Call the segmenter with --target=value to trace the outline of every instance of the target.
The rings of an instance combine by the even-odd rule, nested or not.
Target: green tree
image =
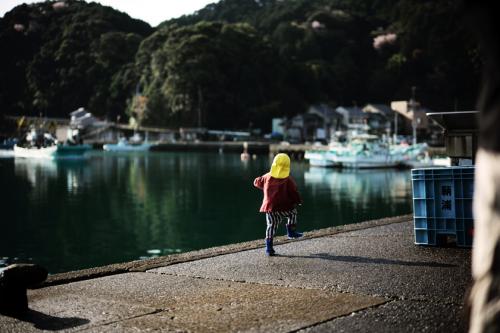
[[[0,107],[10,113],[37,115],[41,113],[53,117],[67,117],[68,113],[78,107],[85,106],[97,115],[106,116],[125,112],[125,100],[110,99],[109,96],[118,94],[109,90],[116,79],[115,75],[126,68],[127,64],[133,61],[140,41],[153,31],[146,23],[132,19],[127,15],[95,3],[87,3],[83,1],[69,0],[63,2],[46,2],[25,6],[19,6],[0,19],[0,45],[9,47],[7,52],[1,52],[0,71],[5,87],[0,93]]]
[[[193,26],[179,27],[174,26],[166,30],[159,31],[143,42],[138,53],[138,64],[149,63],[149,68],[143,71],[141,81],[144,85],[144,94],[149,98],[148,109],[156,120],[161,113],[162,122],[169,125],[239,128],[249,126],[252,114],[269,111],[270,105],[275,105],[274,100],[279,100],[280,95],[278,83],[283,72],[276,54],[269,45],[260,38],[254,28],[247,24],[226,24],[218,22],[201,22]],[[164,40],[160,48],[152,52],[149,47],[158,45],[159,38]]]

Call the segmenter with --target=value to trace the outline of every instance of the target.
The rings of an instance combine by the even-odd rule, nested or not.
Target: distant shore
[[[327,149],[327,146],[318,146],[311,144],[288,144],[268,142],[250,141],[200,141],[196,142],[178,141],[179,142],[159,143],[151,148],[152,151],[159,151],[198,152],[202,151],[206,152],[235,153],[241,154],[247,144],[247,153],[251,155],[274,155],[280,152],[288,153],[293,159],[303,159],[304,152],[309,149]],[[428,147],[429,156],[441,156],[445,155],[445,147]],[[100,143],[93,144],[95,149],[102,149],[102,144]]]

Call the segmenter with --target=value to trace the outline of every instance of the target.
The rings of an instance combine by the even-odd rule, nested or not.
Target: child
[[[259,212],[265,212],[267,225],[266,232],[266,254],[272,257],[275,253],[273,247],[273,237],[277,227],[282,218],[286,218],[287,222],[286,226],[288,238],[292,239],[302,237],[302,233],[296,232],[297,214],[296,206],[302,202],[295,182],[290,175],[290,158],[285,154],[281,153],[276,155],[273,161],[270,172],[254,180],[254,186],[263,190],[264,196],[262,205]]]

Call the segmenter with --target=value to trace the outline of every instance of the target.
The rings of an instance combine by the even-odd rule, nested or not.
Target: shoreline
[[[161,267],[203,259],[265,247],[265,245],[262,239],[244,242],[231,244],[164,256],[107,265],[85,269],[54,274],[48,276],[47,280],[40,285],[32,289],[37,289],[57,285],[86,280],[130,272],[142,272]],[[395,216],[326,228],[305,232],[302,238],[294,241],[294,242],[333,235],[348,232],[367,229],[380,226],[403,222],[413,218],[412,214]],[[284,244],[290,242],[286,236],[277,236],[274,241],[275,245]]]
[[[11,317],[0,314],[0,325],[5,332],[38,332],[50,330],[69,332],[144,332],[157,331],[210,332],[288,332],[314,333],[333,332],[467,332],[466,296],[471,283],[471,249],[452,246],[437,247],[415,245],[414,221],[411,215],[402,215],[307,232],[303,239],[293,240],[277,239],[276,256],[265,257],[261,240],[235,244],[186,253],[96,268],[92,270],[70,272],[51,277],[51,285],[28,291],[29,309],[26,317]],[[100,270],[101,276],[92,275]]]

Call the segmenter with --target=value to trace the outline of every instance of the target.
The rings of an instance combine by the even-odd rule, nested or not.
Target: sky
[[[109,6],[126,13],[130,16],[134,18],[140,19],[148,23],[154,27],[165,20],[178,17],[187,14],[191,14],[211,3],[218,2],[218,0],[93,0],[93,2],[97,2],[103,5]],[[3,17],[6,12],[23,3],[43,2],[44,1],[22,0],[0,0],[0,17]],[[88,0],[86,2],[92,2]]]

